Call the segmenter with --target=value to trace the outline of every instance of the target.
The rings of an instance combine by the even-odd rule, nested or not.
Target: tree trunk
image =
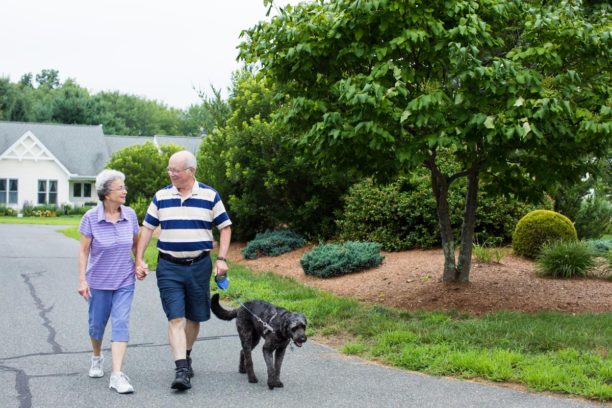
[[[474,166],[469,172],[467,178],[467,186],[466,197],[461,235],[461,240],[460,251],[457,270],[457,281],[466,283],[469,282],[469,276],[471,268],[471,259],[474,233],[476,216],[477,200],[477,196],[479,184],[479,170]]]
[[[449,186],[447,177],[441,173],[435,164],[432,158],[428,166],[431,172],[431,178],[432,188],[436,201],[436,206],[441,234],[441,238],[444,257],[444,261],[443,282],[447,283],[457,280],[458,271],[456,267],[455,256],[455,247],[448,203],[448,190]]]

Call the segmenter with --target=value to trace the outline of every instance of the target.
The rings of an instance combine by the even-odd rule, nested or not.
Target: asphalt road
[[[193,388],[186,392],[176,392],[169,387],[173,377],[173,364],[167,341],[166,322],[159,300],[154,273],[137,285],[131,320],[131,339],[124,366],[135,388],[135,394],[119,395],[108,388],[110,365],[109,341],[105,339],[105,378],[91,379],[87,375],[91,350],[88,337],[86,303],[77,293],[77,264],[78,242],[56,232],[61,226],[0,225],[0,407],[188,407],[343,407],[535,407],[548,408],[593,407],[602,405],[571,399],[516,391],[511,389],[425,375],[388,368],[344,356],[325,346],[309,341],[302,348],[287,352],[281,377],[286,387],[270,391],[265,384],[266,373],[260,345],[254,354],[255,371],[261,382],[251,385],[238,370],[239,341],[233,323],[212,319],[204,324],[193,353],[195,376],[192,381]]]

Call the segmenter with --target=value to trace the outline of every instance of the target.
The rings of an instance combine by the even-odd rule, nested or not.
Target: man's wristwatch
[[[224,261],[228,260],[224,257],[219,256],[218,258],[217,256],[217,261]]]

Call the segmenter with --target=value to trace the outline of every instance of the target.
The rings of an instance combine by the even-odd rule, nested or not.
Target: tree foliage
[[[156,191],[170,183],[166,170],[169,158],[174,153],[183,149],[182,147],[172,144],[161,145],[159,150],[151,141],[144,144],[127,147],[114,153],[105,168],[122,171],[126,176],[125,185],[128,190],[127,203],[135,202],[140,198],[151,200]]]
[[[333,0],[288,6],[272,19],[247,30],[239,54],[247,62],[261,64],[263,74],[277,85],[279,97],[288,103],[284,119],[293,131],[304,132],[303,143],[311,148],[315,159],[382,177],[404,172],[414,166],[424,166],[430,171],[445,257],[443,281],[468,281],[479,181],[484,178],[497,193],[538,193],[558,179],[577,180],[593,167],[588,159],[608,151],[611,130],[610,81],[609,61],[612,51],[610,31],[610,8],[606,4],[585,8],[580,0],[555,2],[507,0],[473,1]],[[468,178],[459,258],[455,260],[455,244],[448,203],[448,186],[462,177]],[[439,158],[450,151],[460,170],[445,173]]]
[[[219,91],[213,88],[213,97],[209,98],[200,92],[202,103],[191,106],[185,111],[169,107],[160,102],[118,92],[100,92],[92,96],[87,89],[81,86],[71,78],[61,83],[58,70],[46,69],[37,74],[35,83],[31,73],[24,74],[18,82],[12,83],[9,78],[0,77],[0,120],[14,121],[77,124],[102,124],[105,134],[130,135],[199,135],[210,132],[214,127],[223,125],[229,112],[227,102],[222,99]]]
[[[329,236],[333,228],[333,210],[340,207],[340,197],[352,179],[334,170],[332,166],[322,169],[315,169],[299,150],[291,144],[293,138],[281,122],[271,120],[271,114],[279,108],[279,103],[273,99],[275,92],[269,82],[246,71],[236,74],[229,103],[233,112],[225,127],[216,129],[202,141],[198,155],[198,179],[211,185],[220,192],[234,222],[233,235],[238,239],[248,240],[259,232],[284,226],[309,236]]]

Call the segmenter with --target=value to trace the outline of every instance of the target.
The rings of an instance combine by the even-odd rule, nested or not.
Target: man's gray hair
[[[97,175],[96,180],[95,186],[98,197],[100,201],[104,201],[106,196],[111,192],[111,186],[114,181],[118,179],[125,182],[125,176],[122,172],[115,170],[109,169],[105,169]]]
[[[191,152],[187,150],[181,150],[183,151],[176,152],[175,155],[179,155],[184,157],[184,168],[191,168],[196,169],[197,167],[197,160],[194,154]]]

